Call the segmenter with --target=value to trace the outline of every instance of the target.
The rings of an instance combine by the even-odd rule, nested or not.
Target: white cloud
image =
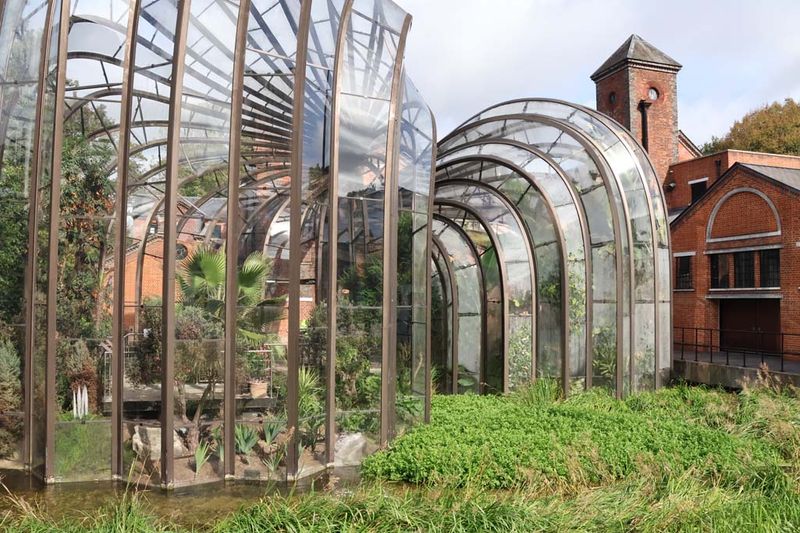
[[[699,144],[726,132],[730,125],[745,112],[771,101],[800,96],[800,31],[796,28],[800,15],[800,3],[795,0],[754,1],[732,0],[649,2],[630,0],[396,0],[415,18],[405,53],[409,72],[436,114],[440,136],[485,107],[504,100],[528,96],[555,97],[586,104],[594,104],[594,86],[588,76],[632,33],[637,33],[685,66],[679,77],[680,127]]]

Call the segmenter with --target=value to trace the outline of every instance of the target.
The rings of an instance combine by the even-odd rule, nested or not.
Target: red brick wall
[[[685,145],[679,138],[678,149],[677,162],[688,161],[697,158],[696,152]]]
[[[652,104],[648,109],[648,153],[658,176],[662,178],[666,175],[670,165],[678,161],[678,130],[677,93],[677,78],[676,73],[637,68],[630,68],[630,82],[631,130],[636,138],[642,140],[642,125],[641,114],[638,108],[640,100],[646,100]],[[648,96],[650,88],[655,88],[659,94],[657,101],[651,101]]]
[[[778,230],[778,223],[771,208],[763,198],[752,192],[739,192],[730,197],[722,204],[717,212],[711,232],[712,238],[722,238],[740,235],[774,232]]]
[[[630,129],[629,80],[627,69],[623,69],[599,81],[596,85],[596,104],[597,110],[611,117],[625,127]],[[611,104],[611,96],[612,92],[616,97],[615,102]],[[639,136],[637,139],[642,140]]]
[[[688,181],[709,177],[708,188],[736,162],[788,168],[800,168],[800,157],[732,150],[725,151],[688,161],[677,163],[671,166],[664,181],[667,205],[669,209],[687,207],[691,202],[691,191]],[[671,181],[677,185],[672,189],[666,187]],[[719,161],[719,175],[717,168],[717,161]]]
[[[648,152],[659,178],[664,179],[671,164],[678,161],[677,78],[676,73],[659,71],[628,66],[596,83],[596,106],[599,111],[610,116],[631,131],[633,135],[638,141],[642,141],[641,113],[638,107],[640,101],[644,100],[652,103],[648,110]],[[659,94],[658,100],[651,101],[648,95],[650,88],[655,88]],[[612,92],[616,94],[616,103],[611,105],[610,96]]]
[[[800,193],[756,177],[746,169],[740,168],[727,178],[725,182],[702,198],[692,210],[674,222],[671,228],[673,253],[696,252],[692,259],[693,275],[693,291],[674,291],[673,296],[673,319],[675,327],[719,328],[718,301],[705,298],[710,294],[710,257],[704,253],[708,250],[718,250],[774,244],[781,245],[781,290],[769,292],[781,294],[781,328],[784,333],[800,332],[800,248],[796,244],[800,239]],[[741,239],[706,244],[706,228],[712,210],[726,193],[742,187],[753,188],[763,192],[776,206],[782,223],[782,236],[751,239]],[[718,222],[736,225],[738,234],[759,233],[766,227],[762,218],[772,219],[771,211],[767,208],[763,199],[751,193],[733,195],[729,200],[735,209],[721,208],[720,215],[727,218]],[[756,253],[756,285],[760,285],[759,257]],[[753,290],[746,293],[763,293],[765,290]],[[764,216],[765,209],[769,210],[769,217]],[[680,333],[676,333],[676,341],[680,341]],[[742,291],[728,291],[732,294]],[[797,343],[800,350],[800,338]]]

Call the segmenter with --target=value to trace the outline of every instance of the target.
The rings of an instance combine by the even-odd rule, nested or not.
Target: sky
[[[684,65],[678,76],[679,126],[698,146],[727,132],[734,121],[753,109],[790,97],[800,100],[800,0],[648,0],[395,0],[414,18],[406,49],[406,68],[435,114],[440,138],[471,116],[492,104],[519,97],[553,97],[595,107],[594,83],[588,77],[634,32]]]

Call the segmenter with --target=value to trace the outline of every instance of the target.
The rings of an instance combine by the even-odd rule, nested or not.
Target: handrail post
[[[726,366],[730,366],[730,352],[729,350],[725,350],[726,356]],[[720,349],[721,347],[721,329],[720,331]]]
[[[682,333],[681,338],[681,360],[684,360],[685,350],[685,328],[682,327],[681,330]]]

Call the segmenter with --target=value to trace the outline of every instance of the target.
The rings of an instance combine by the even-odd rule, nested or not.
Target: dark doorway
[[[720,300],[720,349],[729,351],[746,350],[772,352],[776,353],[780,351],[780,299],[732,299],[730,300]]]

